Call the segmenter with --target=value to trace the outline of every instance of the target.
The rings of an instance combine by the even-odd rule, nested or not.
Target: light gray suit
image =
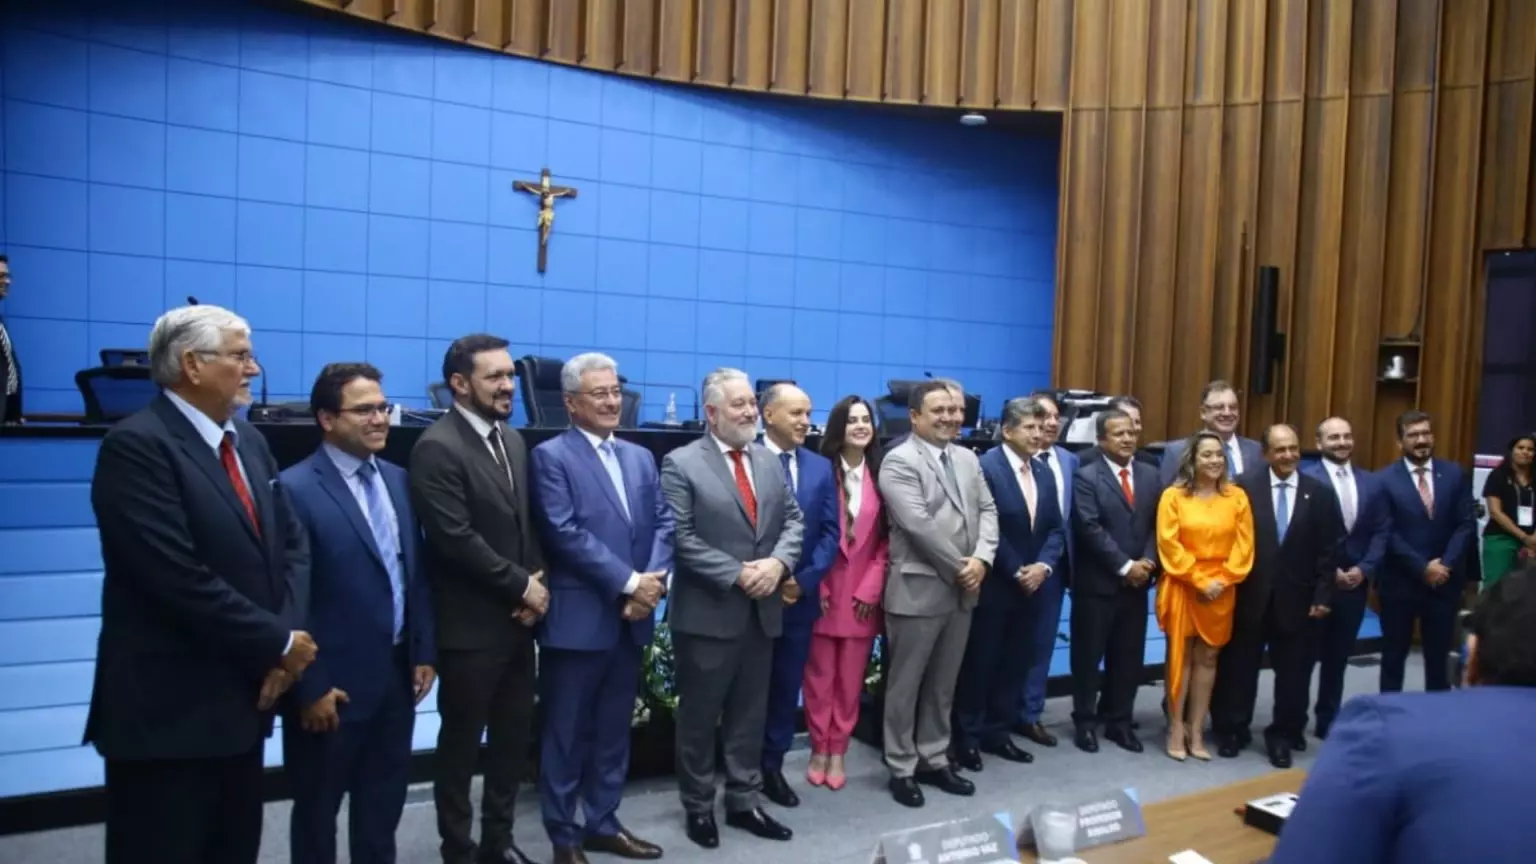
[[[887,666],[883,732],[886,763],[895,777],[909,777],[919,769],[941,769],[948,764],[953,696],[970,629],[971,615],[980,593],[963,590],[956,581],[964,559],[972,556],[991,566],[998,542],[996,507],[974,452],[952,445],[945,450],[955,471],[953,487],[929,444],[912,435],[888,453],[880,466],[879,487],[890,523],[890,570],[883,599],[889,655]]]
[[[753,601],[736,583],[745,561],[771,557],[784,563],[786,576],[793,574],[802,548],[803,518],[793,495],[789,493],[779,461],[757,442],[746,449],[758,509],[755,527],[737,487],[732,465],[711,433],[664,456],[659,482],[675,518],[675,564],[666,615],[673,637],[675,681],[679,702],[676,718],[677,773],[682,804],[691,815],[714,812],[716,727],[723,738],[727,811],[736,812],[757,807],[761,783],[760,765],[774,640],[782,631],[783,602],[778,592]]]

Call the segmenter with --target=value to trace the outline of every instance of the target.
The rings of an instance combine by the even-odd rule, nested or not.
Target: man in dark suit
[[[273,729],[272,707],[316,656],[316,643],[301,629],[310,563],[305,536],[278,481],[277,466],[260,433],[233,415],[250,400],[249,379],[259,374],[246,321],[225,309],[204,305],[171,310],[154,324],[149,347],[152,375],[164,391],[148,407],[117,424],[102,441],[91,488],[104,565],[101,626],[91,704],[84,737],[104,758],[107,796],[106,861],[110,864],[254,864],[261,846],[263,743]]]
[[[1288,425],[1274,425],[1264,432],[1263,456],[1269,466],[1249,471],[1238,482],[1250,500],[1255,528],[1255,564],[1249,575],[1238,587],[1231,640],[1221,651],[1213,700],[1213,727],[1221,757],[1233,758],[1248,745],[1262,659],[1267,644],[1274,674],[1274,704],[1272,724],[1265,730],[1266,751],[1273,766],[1290,768],[1293,749],[1303,749],[1313,632],[1310,622],[1327,616],[1333,590],[1342,522],[1331,487],[1297,470],[1301,453],[1298,434]]]
[[[294,791],[289,830],[293,864],[333,864],[336,860],[336,818],[344,795],[349,799],[349,859],[356,864],[393,864],[396,857],[395,835],[408,787],[416,705],[429,693],[435,679],[435,629],[419,526],[411,504],[406,471],[378,457],[387,440],[391,406],[385,399],[379,370],[366,363],[334,363],[323,368],[312,387],[310,406],[324,437],[319,450],[281,474],[300,522],[306,528],[312,561],[307,625],[319,641],[336,649],[314,663],[293,690],[283,727],[284,763]]]
[[[993,573],[982,582],[956,687],[953,749],[957,765],[972,772],[982,770],[981,752],[1015,763],[1033,762],[1033,756],[1015,744],[1010,736],[1026,674],[1038,659],[1035,628],[1041,626],[1039,615],[1032,607],[1044,602],[1041,589],[1054,575],[1065,550],[1064,529],[1050,469],[1033,458],[1043,442],[1041,427],[1047,411],[1039,399],[1023,398],[1006,402],[1002,420],[1002,443],[980,456],[980,467],[996,506],[998,539]],[[1054,621],[1046,625],[1055,635]]]
[[[1226,446],[1229,478],[1234,480],[1251,470],[1256,470],[1263,465],[1262,448],[1258,441],[1237,435],[1240,418],[1240,404],[1238,396],[1231,384],[1223,380],[1213,380],[1202,390],[1200,414],[1203,428],[1216,434]],[[1160,483],[1164,488],[1173,482],[1186,439],[1178,439],[1167,443],[1160,461]]]
[[[1378,473],[1385,492],[1390,523],[1387,559],[1377,584],[1380,599],[1383,646],[1379,688],[1384,692],[1401,691],[1415,624],[1420,628],[1427,691],[1447,690],[1450,685],[1447,659],[1452,646],[1454,623],[1466,577],[1463,558],[1470,553],[1476,524],[1469,478],[1458,464],[1433,458],[1434,440],[1431,417],[1423,411],[1411,410],[1398,417],[1396,429],[1403,458]]]
[[[454,405],[421,436],[411,454],[410,477],[414,504],[425,531],[437,618],[440,728],[435,759],[434,795],[444,864],[468,863],[477,851],[470,837],[472,814],[469,793],[483,734],[487,739],[478,857],[481,864],[529,861],[513,842],[513,811],[518,782],[527,759],[535,682],[533,624],[547,611],[549,595],[542,581],[542,558],[529,507],[527,455],[522,436],[507,426],[514,386],[514,365],[505,340],[484,333],[458,338],[445,353],[442,372],[454,395]]]
[[[795,571],[802,549],[803,517],[776,458],[753,441],[757,418],[756,397],[744,372],[726,368],[709,373],[702,388],[708,432],[698,440],[665,455],[660,482],[675,519],[675,573],[666,615],[673,635],[678,710],[676,715],[678,780],[688,839],[705,849],[719,846],[714,810],[717,742],[724,761],[726,823],[764,839],[788,841],[793,833],[767,813],[760,804],[762,751],[772,659],[772,641],[782,635],[782,588]]]
[[[1316,737],[1325,739],[1341,705],[1346,665],[1352,655],[1366,609],[1370,585],[1375,584],[1385,555],[1390,527],[1385,499],[1378,478],[1369,472],[1356,470],[1351,463],[1354,443],[1351,424],[1335,416],[1318,425],[1315,443],[1323,458],[1319,464],[1302,468],[1303,472],[1329,483],[1339,504],[1342,535],[1329,614],[1318,622],[1318,693],[1314,709]]]
[[[544,824],[554,848],[555,864],[584,864],[586,851],[600,851],[632,859],[660,859],[662,849],[628,832],[616,818],[628,769],[631,724],[645,647],[652,640],[656,607],[665,593],[673,558],[671,513],[661,493],[655,459],[646,448],[614,437],[622,413],[623,392],[613,358],[590,352],[573,357],[561,370],[562,389],[572,428],[534,448],[530,470],[534,515],[549,565],[550,608],[538,631],[541,648],[540,702],[543,712],[539,784]],[[586,814],[584,827],[578,820],[578,809]]]
[[[771,801],[783,807],[796,807],[800,800],[783,775],[783,761],[793,742],[805,667],[808,659],[813,625],[820,614],[820,581],[835,560],[839,542],[838,495],[830,460],[802,446],[809,430],[812,406],[809,396],[793,384],[781,383],[768,388],[762,395],[765,447],[781,466],[783,475],[801,510],[804,523],[801,559],[792,578],[787,580],[780,594],[787,605],[783,613],[783,633],[775,640],[763,750],[763,794]]]
[[[1082,465],[1075,478],[1073,526],[1080,555],[1072,589],[1070,658],[1073,683],[1075,745],[1086,752],[1098,752],[1097,729],[1102,726],[1104,737],[1132,753],[1144,750],[1131,727],[1136,692],[1143,673],[1148,613],[1148,589],[1157,571],[1156,520],[1159,489],[1157,469],[1134,459],[1139,438],[1133,421],[1124,411],[1111,408],[1095,417],[1098,458]],[[1100,693],[1099,664],[1104,665],[1104,687]]]
[[[0,318],[0,423],[20,423],[22,419],[22,374],[19,359],[4,320]],[[11,281],[8,257],[0,253],[0,302],[8,296]]]

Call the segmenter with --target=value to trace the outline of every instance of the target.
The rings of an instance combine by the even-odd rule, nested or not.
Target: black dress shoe
[[[1087,727],[1077,727],[1074,737],[1074,742],[1078,749],[1090,753],[1097,753],[1099,750],[1099,743],[1094,729]]]
[[[581,846],[560,846],[556,845],[553,850],[553,864],[590,864]]]
[[[717,825],[713,814],[709,813],[701,814],[688,814],[686,821],[686,835],[693,842],[701,847],[708,849],[718,848],[719,842],[719,835]]]
[[[967,779],[960,777],[950,765],[939,769],[929,769],[916,771],[914,778],[917,783],[935,787],[947,793],[960,796],[970,796],[975,793],[975,785]]]
[[[1015,745],[1010,739],[995,744],[983,745],[982,752],[1012,762],[1020,764],[1027,764],[1033,762],[1034,758],[1031,754]]]
[[[793,808],[798,806],[800,801],[797,795],[788,783],[781,771],[764,772],[762,783],[762,792],[770,801],[779,806],[787,808]]]
[[[588,851],[601,852],[632,860],[653,860],[662,858],[663,851],[660,847],[639,838],[632,834],[626,829],[621,828],[617,834],[604,836],[587,836],[584,841],[584,848]]]
[[[478,864],[536,864],[533,860],[526,855],[514,844],[510,843],[496,852],[482,848],[477,859]]]
[[[1048,731],[1042,723],[1036,722],[1032,724],[1022,725],[1017,728],[1017,734],[1045,747],[1057,747],[1058,739]]]
[[[1320,740],[1326,740],[1330,729],[1330,724],[1318,723],[1314,731],[1314,736]]]
[[[954,760],[959,767],[965,770],[973,772],[979,772],[983,770],[983,761],[980,754],[980,750],[976,748],[963,748],[956,751],[954,755]]]
[[[1290,749],[1296,752],[1306,752],[1308,744],[1304,733],[1293,737],[1289,741]]]
[[[1104,737],[1126,751],[1137,753],[1144,752],[1144,747],[1137,737],[1129,728],[1120,726],[1110,726],[1105,729]]]
[[[1235,758],[1246,748],[1237,736],[1223,735],[1218,738],[1217,754],[1223,758]]]
[[[781,841],[789,841],[794,833],[787,827],[772,818],[760,806],[754,809],[726,813],[726,825],[746,831],[762,839]]]
[[[1284,770],[1292,767],[1292,755],[1290,746],[1288,741],[1278,738],[1271,738],[1266,741],[1267,754],[1271,763],[1275,768]]]
[[[924,796],[915,779],[911,777],[893,778],[889,782],[889,786],[893,799],[901,805],[912,808],[918,808],[924,806],[925,801]]]

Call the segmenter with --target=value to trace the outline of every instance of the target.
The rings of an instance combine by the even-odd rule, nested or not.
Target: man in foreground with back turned
[[[974,453],[952,444],[961,426],[963,407],[941,381],[927,381],[913,388],[908,401],[913,433],[887,455],[881,465],[879,487],[890,521],[890,572],[884,596],[889,651],[884,716],[884,748],[893,799],[907,807],[920,807],[925,803],[919,782],[955,795],[974,795],[974,784],[957,774],[949,758],[953,698],[968,639],[972,613],[998,544],[998,524],[994,502]]]
[[[666,614],[673,636],[677,695],[677,773],[688,838],[704,849],[720,844],[714,813],[717,739],[723,747],[727,824],[766,839],[789,840],[793,833],[761,808],[761,759],[774,640],[782,634],[783,603],[780,593],[802,554],[803,517],[776,458],[754,442],[757,417],[756,399],[746,374],[723,367],[706,376],[702,389],[708,432],[698,440],[668,453],[662,462],[661,485],[675,518],[675,574]]]
[[[514,805],[520,776],[528,758],[535,685],[535,652],[531,629],[548,608],[549,595],[542,581],[542,558],[530,512],[526,449],[521,435],[505,424],[512,411],[514,365],[505,339],[476,333],[456,340],[444,355],[442,374],[454,395],[454,406],[421,435],[411,454],[410,477],[414,503],[426,535],[437,619],[440,727],[435,758],[434,796],[444,864],[468,864],[476,854],[469,792],[483,737],[487,739],[478,859],[481,864],[528,864],[513,840]]]
[[[262,435],[234,414],[251,401],[249,380],[261,371],[252,353],[249,324],[226,309],[205,305],[174,309],[157,320],[149,338],[151,374],[164,391],[146,408],[115,425],[102,440],[91,487],[105,571],[95,679],[84,737],[105,759],[107,864],[255,864],[261,846],[263,745],[273,729],[273,705],[316,658],[316,644],[301,627],[309,573],[309,551]]]

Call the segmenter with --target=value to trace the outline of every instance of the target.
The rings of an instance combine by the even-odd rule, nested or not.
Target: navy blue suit
[[[782,634],[775,640],[762,752],[762,770],[766,773],[781,771],[784,757],[791,746],[796,729],[795,721],[814,624],[820,614],[820,582],[836,560],[840,538],[839,497],[831,460],[801,446],[795,450],[798,480],[794,487],[795,497],[804,517],[803,550],[794,578],[801,589],[800,600],[784,608]]]
[[[1530,829],[1530,802],[1536,799],[1536,749],[1530,746],[1530,720],[1536,713],[1536,688],[1479,686],[1447,693],[1362,695],[1347,702],[1301,791],[1299,801],[1279,839],[1269,864],[1417,864],[1421,862],[1536,862],[1536,833]]]
[[[291,857],[295,864],[329,864],[336,860],[336,818],[343,795],[349,795],[349,843],[351,860],[360,864],[392,864],[395,860],[395,834],[407,793],[415,711],[413,668],[435,665],[435,628],[418,524],[411,503],[406,471],[381,459],[373,459],[396,513],[405,616],[398,646],[395,642],[395,603],[391,580],[367,517],[335,461],[323,447],[281,474],[296,514],[307,533],[312,557],[306,626],[323,652],[295,685],[286,708],[283,729],[284,761],[293,786],[290,839]],[[334,688],[344,691],[350,700],[337,706],[342,725],[332,733],[310,733],[302,729],[299,712]]]
[[[621,614],[628,597],[622,592],[633,574],[673,569],[673,517],[661,492],[655,458],[642,446],[612,438],[626,500],[622,500],[592,439],[574,427],[534,448],[529,462],[533,514],[545,554],[550,601],[547,615],[539,625],[542,732],[539,780],[543,821],[554,846],[580,846],[584,836],[615,836],[621,829],[616,815],[628,770],[630,732],[644,650],[655,628],[654,615],[626,622]],[[578,808],[585,813],[585,828],[577,821]]]
[[[1402,690],[1406,658],[1410,650],[1415,620],[1419,622],[1425,669],[1426,690],[1444,690],[1450,687],[1447,659],[1452,647],[1454,621],[1465,576],[1463,558],[1471,546],[1476,524],[1468,475],[1457,464],[1434,458],[1431,463],[1434,511],[1432,516],[1424,508],[1417,485],[1402,458],[1380,472],[1391,523],[1386,562],[1377,581],[1383,632],[1383,655],[1379,687],[1384,693]],[[1437,587],[1430,587],[1423,574],[1428,562],[1438,558],[1452,571],[1449,580]]]
[[[1390,529],[1387,501],[1377,475],[1350,467],[1355,487],[1356,520],[1338,547],[1338,569],[1359,567],[1366,580],[1352,589],[1346,590],[1336,584],[1330,604],[1330,614],[1315,623],[1320,632],[1318,659],[1318,693],[1314,710],[1316,726],[1325,735],[1340,709],[1347,662],[1354,650],[1366,609],[1370,585],[1376,583],[1385,557]],[[1329,484],[1338,498],[1338,480],[1329,474],[1338,470],[1331,462],[1303,466],[1302,472]]]
[[[956,688],[955,703],[955,747],[960,750],[1004,744],[1018,712],[1018,699],[1025,677],[1038,662],[1038,627],[1046,626],[1054,642],[1056,620],[1046,621],[1040,608],[1047,605],[1044,586],[1060,579],[1059,568],[1065,551],[1065,532],[1052,470],[1033,459],[1026,461],[1036,485],[1036,515],[1031,517],[1018,479],[1007,457],[1005,444],[993,448],[980,457],[981,470],[997,506],[998,542],[993,568],[982,583]],[[1015,579],[1019,568],[1041,562],[1052,569],[1052,573],[1034,594],[1026,594]]]
[[[1061,626],[1061,612],[1066,588],[1071,582],[1075,557],[1075,534],[1066,528],[1073,509],[1074,478],[1081,464],[1076,454],[1059,446],[1051,446],[1051,458],[1060,468],[1061,477],[1058,483],[1048,463],[1042,464],[1052,476],[1054,501],[1063,524],[1064,546],[1052,575],[1030,599],[1028,623],[1033,638],[1030,665],[1021,684],[1018,717],[1020,723],[1030,725],[1038,722],[1044,709],[1049,672]],[[1035,460],[1043,462],[1038,455]]]

